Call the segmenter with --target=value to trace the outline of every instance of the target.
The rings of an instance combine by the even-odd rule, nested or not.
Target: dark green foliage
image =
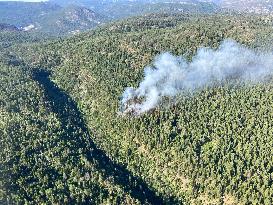
[[[1,50],[0,52],[2,52],[5,50],[7,51],[6,47],[7,48],[17,45],[31,43],[38,43],[45,42],[48,40],[53,39],[53,37],[49,35],[42,33],[37,33],[33,34],[21,31],[11,31],[3,30],[5,31],[0,31],[0,46]]]
[[[44,203],[63,203],[67,204],[90,203],[94,204],[105,203],[116,203],[135,204],[160,200],[147,186],[143,181],[135,177],[124,168],[114,163],[94,144],[72,99],[60,90],[48,79],[47,74],[41,71],[33,73],[31,77],[24,68],[1,65],[1,88],[0,92],[1,118],[0,130],[1,136],[1,145],[0,158],[1,162],[0,173],[0,204],[21,203],[39,204]]]
[[[272,204],[273,137],[273,93],[272,80],[254,85],[233,85],[229,83],[209,89],[205,89],[190,97],[180,96],[178,102],[167,107],[161,107],[139,117],[121,116],[117,114],[119,107],[119,98],[125,87],[138,85],[143,76],[143,67],[150,63],[156,54],[166,51],[179,55],[184,54],[189,60],[200,46],[208,46],[216,48],[223,39],[232,38],[254,49],[263,50],[270,48],[272,39],[272,17],[266,16],[212,15],[208,16],[166,15],[149,15],[112,24],[87,33],[64,40],[59,39],[47,44],[22,45],[10,47],[10,52],[14,54],[14,59],[20,58],[25,68],[1,66],[2,72],[9,74],[1,75],[1,120],[2,144],[5,148],[1,150],[1,171],[6,177],[0,181],[2,198],[6,192],[13,202],[41,203],[47,201],[51,203],[79,203],[84,202],[95,203],[128,204],[145,203],[158,204],[162,203],[178,204]],[[51,71],[51,79],[41,73],[40,69]]]

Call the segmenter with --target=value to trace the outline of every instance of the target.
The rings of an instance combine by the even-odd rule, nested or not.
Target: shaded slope
[[[163,204],[163,199],[147,186],[145,182],[139,178],[134,176],[122,166],[114,162],[101,150],[96,147],[73,100],[50,81],[48,73],[41,71],[33,73],[23,66],[8,66],[1,63],[0,68],[0,148],[0,204],[41,204],[45,203],[60,204],[103,204],[107,203],[114,204],[120,203],[125,204]]]
[[[87,128],[84,123],[83,119],[80,112],[79,112],[75,103],[70,97],[58,88],[49,78],[49,73],[43,71],[39,71],[34,74],[34,79],[40,83],[44,89],[45,94],[46,98],[51,105],[53,112],[57,113],[58,118],[61,119],[62,124],[62,128],[65,130],[65,134],[63,136],[63,140],[68,140],[72,142],[76,142],[75,146],[83,150],[82,154],[86,156],[86,160],[95,163],[95,169],[102,171],[103,177],[108,178],[113,178],[113,182],[120,185],[124,190],[125,192],[130,194],[134,198],[141,202],[141,204],[145,203],[154,204],[162,204],[163,200],[154,193],[147,185],[144,181],[138,178],[133,176],[126,168],[114,162],[101,150],[96,146],[92,140]],[[73,136],[73,129],[76,129],[82,133],[79,135]]]

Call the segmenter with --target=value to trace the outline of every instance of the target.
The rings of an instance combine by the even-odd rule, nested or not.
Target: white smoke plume
[[[206,48],[200,48],[195,56],[190,63],[182,57],[177,57],[167,53],[162,54],[156,58],[152,66],[146,67],[144,70],[144,79],[140,84],[138,88],[134,88],[130,87],[125,90],[122,96],[120,111],[122,114],[131,113],[138,115],[148,111],[156,107],[161,101],[163,97],[174,97],[179,94],[189,91],[192,92],[215,84],[216,83],[222,83],[230,79],[236,79],[243,82],[255,83],[263,80],[273,73],[273,53],[259,53],[247,48],[232,40],[225,40],[217,50]]]

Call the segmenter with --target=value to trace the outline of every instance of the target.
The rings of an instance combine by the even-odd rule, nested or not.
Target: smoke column
[[[187,62],[183,57],[178,57],[174,56],[169,53],[163,53],[156,58],[152,66],[146,67],[144,70],[144,78],[137,89],[130,87],[125,90],[122,96],[120,111],[122,114],[131,113],[138,115],[148,111],[156,107],[161,101],[163,97],[173,97],[186,91],[194,92],[201,89],[205,86],[211,86],[216,83],[220,83],[230,79],[236,79],[242,82],[256,83],[264,80],[269,75],[273,74],[273,54],[267,53],[258,53],[243,46],[232,40],[224,40],[217,50],[206,48],[200,48],[191,62]]]

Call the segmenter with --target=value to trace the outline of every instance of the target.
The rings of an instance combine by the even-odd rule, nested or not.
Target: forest
[[[206,87],[190,96],[181,95],[177,101],[167,106],[160,105],[140,116],[119,115],[120,99],[125,87],[137,87],[142,80],[144,67],[151,64],[155,56],[167,51],[175,55],[182,55],[190,61],[200,47],[218,48],[223,40],[232,39],[256,51],[272,52],[273,26],[273,15],[262,15],[227,13],[221,14],[154,14],[131,18],[103,25],[95,29],[72,37],[51,39],[43,43],[38,37],[18,36],[1,38],[5,33],[0,34],[0,135],[0,204],[7,204],[201,204],[223,204],[227,205],[238,204],[272,205],[273,183],[273,83],[271,75],[267,81],[251,84],[233,84],[229,82],[211,87]]]

